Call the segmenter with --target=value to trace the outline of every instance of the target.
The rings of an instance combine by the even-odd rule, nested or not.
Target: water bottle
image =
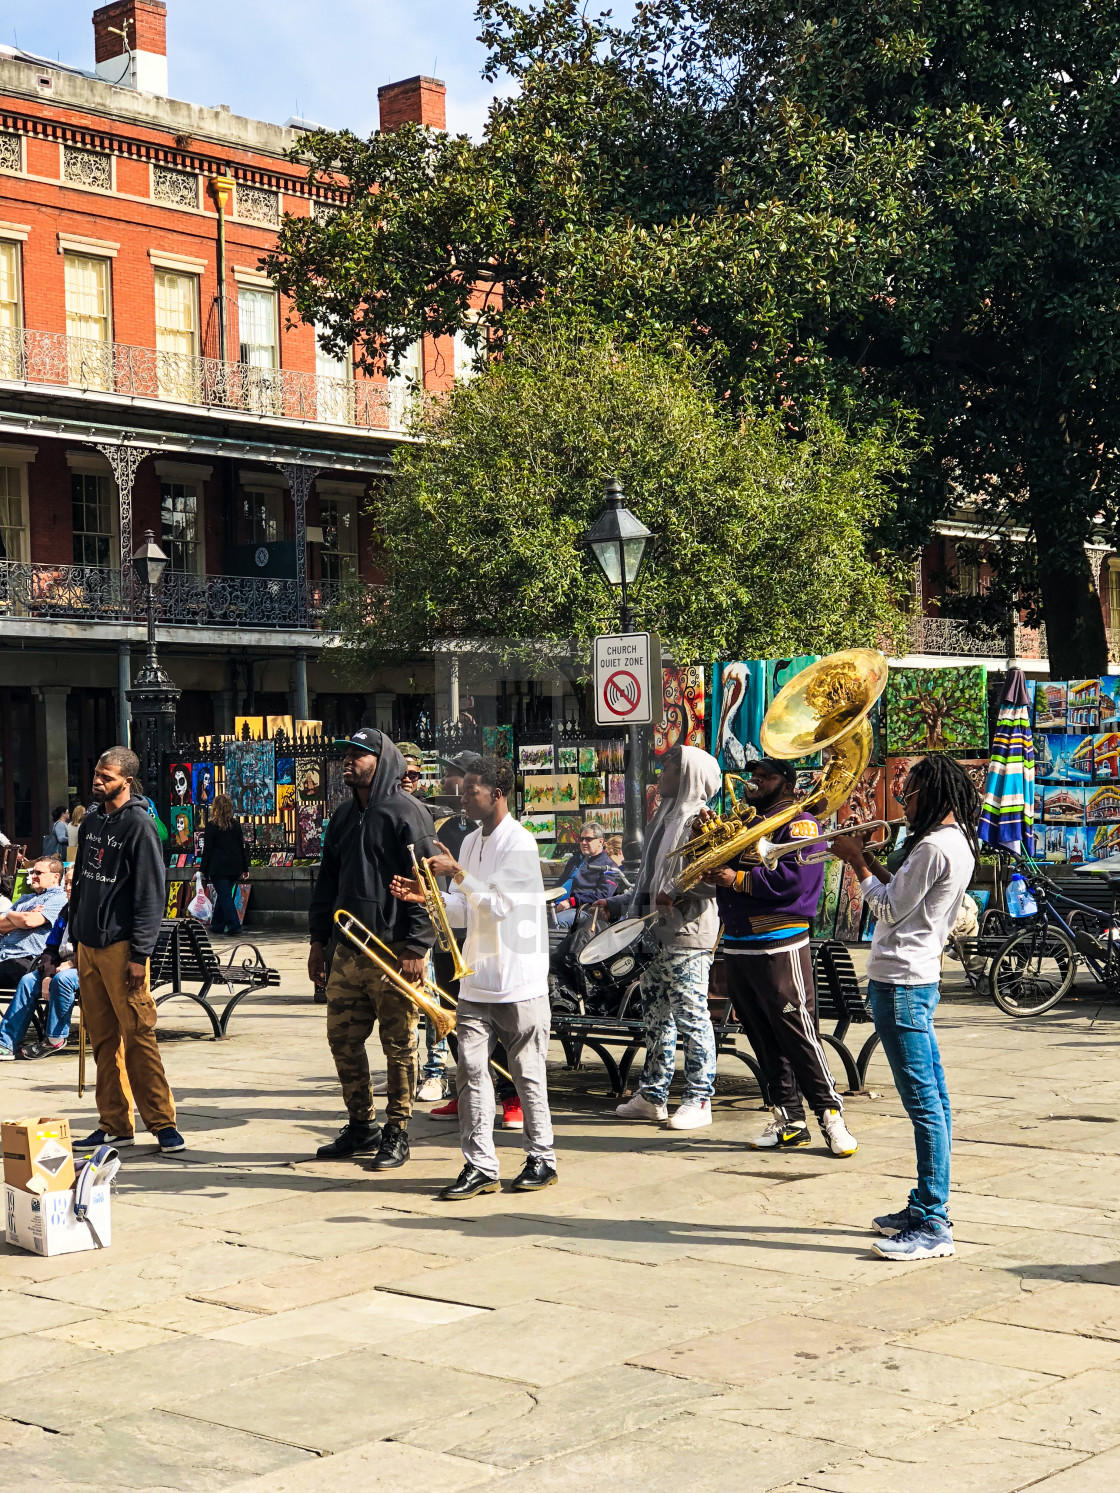
[[[1014,871],[1006,892],[1006,902],[1008,911],[1012,918],[1023,919],[1035,915],[1038,910],[1036,901],[1030,888],[1019,871]]]

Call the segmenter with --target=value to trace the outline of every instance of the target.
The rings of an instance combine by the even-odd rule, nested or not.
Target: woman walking
[[[218,794],[213,799],[204,833],[201,869],[203,880],[213,883],[216,894],[216,903],[211,926],[211,931],[237,936],[240,932],[240,921],[233,897],[233,888],[248,868],[241,825],[235,815],[232,800],[225,794]]]

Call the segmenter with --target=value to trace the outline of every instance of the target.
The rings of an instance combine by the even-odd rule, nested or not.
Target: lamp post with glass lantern
[[[145,530],[143,542],[132,557],[134,572],[146,591],[147,613],[147,649],[145,663],[127,695],[132,711],[132,747],[139,758],[145,790],[163,815],[168,807],[169,790],[163,766],[165,756],[171,753],[174,741],[177,703],[181,692],[158,661],[155,626],[157,594],[169,559],[156,542],[153,530]]]
[[[621,589],[620,629],[623,634],[633,631],[633,616],[628,593],[637,581],[648,546],[654,536],[622,503],[622,485],[614,475],[605,482],[606,509],[580,540],[580,547],[590,550],[607,584]],[[640,858],[643,837],[642,826],[641,783],[642,744],[641,727],[632,724],[629,728],[629,749],[625,779],[625,819],[624,852],[630,862]]]

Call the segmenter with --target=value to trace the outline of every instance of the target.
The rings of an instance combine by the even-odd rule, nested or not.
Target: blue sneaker
[[[157,1140],[161,1153],[172,1153],[186,1150],[186,1143],[181,1134],[173,1127],[169,1126],[162,1129],[157,1133]]]
[[[883,1259],[910,1261],[951,1256],[956,1253],[951,1230],[943,1221],[935,1219],[925,1219],[920,1221],[911,1221],[910,1225],[892,1238],[877,1240],[872,1246],[873,1251]]]
[[[903,1210],[876,1217],[872,1220],[872,1230],[887,1237],[892,1237],[906,1230],[913,1221],[909,1204]]]
[[[117,1134],[104,1128],[99,1128],[83,1139],[73,1141],[72,1148],[74,1152],[90,1152],[95,1151],[104,1145],[111,1145],[118,1148],[134,1144],[134,1135]]]

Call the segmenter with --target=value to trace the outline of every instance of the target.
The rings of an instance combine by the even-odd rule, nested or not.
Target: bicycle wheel
[[[990,988],[993,999],[1006,1014],[1020,1018],[1040,1015],[1057,1004],[1072,986],[1078,965],[1078,956],[1071,941],[1059,930],[1038,927],[1026,929],[1012,936],[997,953],[990,971]]]

